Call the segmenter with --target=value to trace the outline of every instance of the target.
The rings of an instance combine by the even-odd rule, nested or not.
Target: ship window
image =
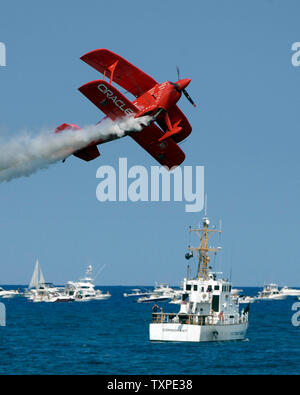
[[[197,291],[198,289],[197,285],[194,285],[194,291]]]
[[[201,292],[204,292],[204,287],[202,287],[201,290]]]
[[[217,284],[214,288],[215,290],[219,290],[219,286]]]
[[[212,287],[210,284],[207,289],[207,292],[212,292]]]
[[[186,301],[184,300],[188,299],[188,294],[183,294],[182,297],[182,301]]]
[[[186,290],[189,291],[191,290],[191,285],[189,284],[186,285]]]
[[[232,286],[229,286],[229,292],[231,292],[232,288]]]

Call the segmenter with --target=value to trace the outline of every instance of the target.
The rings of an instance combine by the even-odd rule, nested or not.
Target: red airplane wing
[[[106,81],[102,80],[96,80],[87,83],[80,87],[79,91],[83,94],[95,105],[103,112],[113,120],[128,115],[135,115],[139,110],[123,95],[113,86]]]
[[[162,130],[157,126],[153,122],[151,125],[146,127],[140,132],[132,133],[130,136],[163,166],[166,166],[171,169],[173,167],[179,166],[185,159],[185,154],[175,142],[175,141],[170,138],[162,142],[157,141],[164,135]]]
[[[113,72],[113,81],[135,96],[137,97],[149,90],[158,83],[151,77],[118,55],[106,49],[96,49],[82,56],[81,59],[95,69],[110,78]]]
[[[80,87],[79,90],[82,93],[94,104],[102,111],[113,120],[129,115],[135,115],[139,110],[123,95],[114,87],[107,82],[102,80],[95,80],[97,81],[92,81]],[[141,132],[134,132],[129,135],[139,144],[162,165],[171,168],[179,165],[185,160],[185,155],[172,138],[162,142],[157,142],[165,133],[153,123],[149,126],[144,128]]]
[[[172,136],[172,139],[177,143],[181,142],[189,136],[192,130],[192,128],[189,122],[186,117],[176,104],[172,109],[170,109],[168,113],[170,118],[171,124],[173,125],[180,120],[179,126],[183,129],[177,134]],[[161,128],[165,131],[167,130],[167,127],[163,118],[158,118],[157,122]]]

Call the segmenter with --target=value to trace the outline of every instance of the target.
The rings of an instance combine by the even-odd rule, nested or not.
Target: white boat
[[[141,297],[137,299],[138,304],[139,303],[143,303],[160,302],[167,301],[173,299],[175,295],[176,295],[181,291],[177,291],[172,288],[167,284],[162,283],[160,285],[156,283],[153,291],[150,295]]]
[[[162,302],[170,300],[170,296],[158,295],[151,294],[153,295],[138,298],[137,301],[139,303],[147,303]]]
[[[100,290],[95,290],[94,279],[91,277],[92,273],[92,267],[93,266],[89,265],[86,272],[86,276],[82,279],[76,282],[69,281],[65,287],[65,291],[66,295],[74,298],[78,302],[84,302],[94,300],[105,300],[111,297],[110,292],[104,293]]]
[[[131,290],[131,293],[123,293],[123,296],[126,297],[135,297],[148,296],[152,294],[152,291],[147,290],[143,291],[140,289],[136,288]]]
[[[56,303],[69,302],[73,302],[74,298],[62,292],[52,284],[47,283],[44,287],[41,286],[37,291],[37,293],[33,296],[32,301],[35,302]]]
[[[287,296],[279,291],[278,285],[276,284],[270,283],[272,284],[265,284],[263,290],[259,292],[256,298],[259,300],[281,300],[286,298]]]
[[[238,298],[239,305],[240,304],[249,304],[249,303],[251,304],[255,302],[256,298],[248,296],[242,295],[241,294]]]
[[[3,298],[10,298],[20,295],[20,294],[19,290],[6,290],[1,287],[0,288],[0,297]]]
[[[209,219],[205,216],[201,229],[189,229],[195,232],[201,238],[200,247],[195,248],[189,247],[190,253],[186,255],[187,259],[192,258],[194,250],[198,255],[198,268],[195,276],[193,277],[188,267],[188,273],[183,284],[183,291],[179,313],[167,313],[162,310],[158,311],[158,306],[154,306],[152,318],[149,328],[150,341],[198,342],[209,341],[218,341],[241,340],[245,339],[248,327],[249,304],[241,313],[239,309],[238,299],[234,299],[231,293],[232,289],[232,285],[229,281],[221,279],[217,279],[217,275],[210,271],[210,253],[217,253],[220,249],[209,247],[208,242],[213,233],[221,232],[221,230],[209,229]]]
[[[68,295],[64,294],[64,292],[58,288],[56,287],[51,283],[46,283],[38,285],[38,288],[31,290],[31,294],[26,297],[36,303],[41,302],[47,303],[64,302],[70,302],[74,301],[74,298],[73,298]]]
[[[296,289],[290,288],[286,286],[282,287],[284,288],[281,288],[279,292],[284,295],[289,296],[300,296],[300,289]]]

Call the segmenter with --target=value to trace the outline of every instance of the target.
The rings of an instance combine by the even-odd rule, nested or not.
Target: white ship
[[[66,285],[65,290],[65,294],[73,298],[78,302],[84,302],[94,300],[105,300],[111,297],[110,292],[104,293],[100,290],[95,290],[94,279],[91,277],[92,273],[92,267],[93,266],[89,265],[86,272],[86,276],[82,279],[76,282],[69,281]]]
[[[179,312],[175,313],[157,312],[153,311],[152,322],[149,329],[151,341],[165,341],[190,342],[243,340],[246,336],[248,325],[249,304],[240,314],[239,309],[238,299],[234,300],[231,293],[232,289],[231,283],[227,280],[217,279],[217,275],[210,270],[210,254],[218,252],[218,248],[209,247],[208,242],[215,233],[219,233],[222,231],[208,228],[210,223],[206,214],[203,223],[203,227],[199,229],[189,229],[190,232],[196,232],[200,239],[200,246],[196,248],[189,247],[190,252],[186,256],[187,259],[191,258],[195,251],[198,255],[198,266],[196,276],[192,277],[189,268],[187,276],[184,280],[182,297]]]

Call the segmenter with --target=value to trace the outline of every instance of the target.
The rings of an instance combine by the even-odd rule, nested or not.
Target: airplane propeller
[[[181,90],[190,103],[195,107],[196,107],[196,105],[188,93],[186,89],[183,89]],[[178,80],[180,80],[180,71],[178,66],[176,66],[177,72]]]

